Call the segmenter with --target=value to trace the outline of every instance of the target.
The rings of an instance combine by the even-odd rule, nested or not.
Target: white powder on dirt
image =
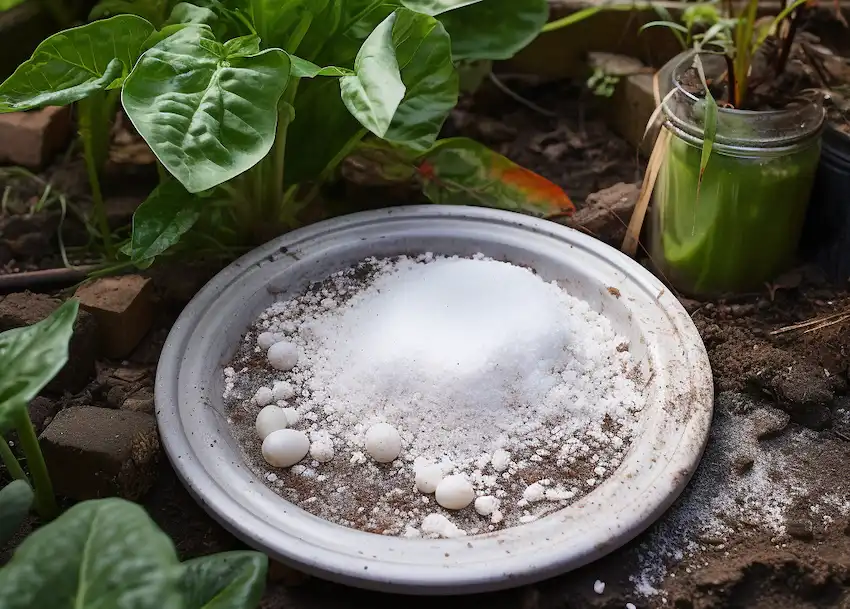
[[[258,437],[249,427],[259,407],[255,398],[285,381],[293,390],[293,397],[276,405],[296,408],[300,421],[292,427],[308,432],[313,443],[320,441],[335,456],[326,463],[308,460],[290,470],[276,470],[272,487],[307,510],[338,523],[384,534],[440,536],[461,534],[431,516],[438,513],[466,535],[531,521],[585,495],[618,467],[637,427],[643,400],[633,380],[635,368],[625,339],[614,332],[608,320],[553,283],[546,282],[528,269],[478,256],[471,258],[425,256],[371,259],[311,287],[305,294],[273,305],[263,314],[225,374],[227,402],[234,428],[257,474],[268,482],[269,466],[257,458]],[[416,488],[416,471],[420,472],[420,487],[429,491],[440,478],[455,474],[470,480],[476,495],[498,498],[500,508],[482,516],[472,506],[456,511],[445,510]],[[391,464],[378,464],[368,457],[365,438],[371,426],[381,423],[392,425],[402,437],[401,456]],[[264,356],[272,341],[286,341],[298,347],[298,363],[288,372],[272,368]]]
[[[802,427],[768,442],[759,442],[753,421],[762,407],[747,396],[730,392],[717,395],[714,421],[708,446],[697,471],[681,498],[647,534],[638,551],[639,570],[631,579],[637,593],[647,596],[659,594],[661,584],[671,568],[682,565],[688,574],[704,565],[706,553],[723,552],[750,535],[767,535],[778,545],[788,540],[787,525],[791,508],[800,503],[811,504],[815,512],[823,512],[828,521],[837,515],[845,518],[850,512],[850,502],[843,496],[814,489],[802,463],[810,452],[818,450],[819,440],[817,433]]]

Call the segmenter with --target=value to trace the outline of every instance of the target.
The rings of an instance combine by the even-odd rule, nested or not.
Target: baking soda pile
[[[231,423],[254,471],[282,495],[308,511],[339,524],[388,535],[447,537],[467,535],[530,522],[587,494],[618,467],[638,426],[643,400],[634,381],[637,373],[625,340],[591,307],[524,268],[482,257],[444,258],[426,254],[416,258],[370,259],[311,287],[304,295],[275,304],[262,314],[225,373],[225,396]]]

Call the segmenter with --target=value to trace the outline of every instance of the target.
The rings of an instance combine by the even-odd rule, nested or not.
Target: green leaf
[[[317,28],[326,39],[333,35],[333,30],[328,29],[326,9],[332,4],[337,5],[340,1],[318,0],[236,0],[235,5],[248,15],[256,31],[266,48],[277,47],[294,54],[311,28]]]
[[[174,547],[140,506],[120,499],[104,499],[79,503],[54,521],[30,535],[17,550],[11,560],[0,572],[0,606],[4,609],[183,609],[180,586],[181,571]]]
[[[30,486],[25,480],[15,480],[0,490],[0,544],[6,544],[16,532],[26,517],[33,503],[34,495]]]
[[[443,24],[451,37],[454,60],[469,59],[479,59],[502,60],[510,58],[527,45],[539,35],[548,18],[549,8],[547,0],[481,0],[474,3],[454,2],[436,2],[432,0],[423,2],[427,4],[459,4],[458,8],[439,13],[438,18]],[[406,5],[412,8],[410,0],[404,0]]]
[[[229,180],[257,164],[271,149],[276,133],[278,103],[287,85],[290,71],[289,57],[277,48],[244,57],[226,57],[225,46],[217,43],[209,28],[190,26],[161,42],[143,55],[125,83],[122,99],[124,107],[133,124],[165,167],[191,192],[201,192]]]
[[[448,114],[457,102],[459,90],[457,73],[452,63],[451,40],[440,22],[432,17],[403,8],[397,10],[380,24],[366,41],[358,54],[355,64],[356,75],[342,78],[340,82],[343,101],[350,112],[365,127],[380,137],[423,151],[433,144]]]
[[[137,209],[133,216],[131,239],[126,253],[136,265],[146,264],[178,243],[183,235],[194,226],[201,214],[204,200],[187,192],[178,181],[170,180],[159,185]]]
[[[0,430],[7,429],[16,410],[26,408],[27,403],[33,399],[62,368],[68,359],[68,344],[72,335],[79,304],[76,300],[72,299],[67,301],[47,318],[35,324],[6,331],[0,335]]]
[[[253,609],[259,604],[264,590],[268,562],[268,558],[261,553],[240,551],[223,553],[191,560],[183,563],[183,571],[182,586],[187,609]]]
[[[157,27],[161,25],[169,13],[169,8],[172,0],[101,0],[92,10],[89,15],[89,20],[93,21],[107,17],[118,15],[135,15],[145,19]]]
[[[174,6],[168,19],[163,25],[196,24],[213,25],[217,20],[217,15],[210,9],[185,2],[181,2]]]
[[[380,137],[387,133],[396,111],[403,100],[406,89],[401,77],[393,39],[393,28],[398,14],[393,13],[377,26],[364,43],[357,55],[354,68],[355,74],[343,77],[340,82],[343,103],[352,115],[365,127]]]
[[[31,58],[20,66],[0,87],[0,112],[19,111],[51,105],[66,105],[85,98],[98,91],[104,90],[117,79],[130,71],[141,53],[144,42],[155,30],[148,21],[134,15],[120,15],[57,33],[48,38],[37,47]]]
[[[432,202],[444,204],[477,205],[525,212],[541,216],[570,215],[575,209],[569,198],[560,187],[540,176],[516,164],[479,143],[466,138],[451,138],[439,142],[420,159],[418,170],[424,193]]]
[[[321,67],[313,63],[290,54],[291,68],[291,76],[302,78],[300,77],[312,78],[319,76],[340,77],[355,74],[352,70],[333,66]]]
[[[442,24],[434,18],[405,9],[399,9],[393,31],[393,43],[406,92],[392,119],[389,129],[384,134],[384,139],[400,143],[419,151],[425,151],[433,145],[448,115],[457,103],[459,92],[459,78],[452,61],[451,41]]]
[[[435,16],[453,10],[479,3],[481,0],[401,0],[401,3],[406,7],[414,11],[431,16]]]
[[[255,35],[247,35],[230,40],[224,44],[224,49],[227,59],[241,57],[246,57],[260,53],[260,38]]]

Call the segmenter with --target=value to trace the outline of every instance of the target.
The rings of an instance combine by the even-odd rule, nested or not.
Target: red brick
[[[57,152],[65,148],[72,133],[70,107],[48,107],[40,110],[0,114],[0,162],[37,169],[44,166]]]
[[[150,279],[137,275],[100,278],[85,284],[78,289],[75,295],[80,301],[82,307],[94,316],[98,323],[99,330],[100,348],[103,355],[109,358],[122,359],[128,356],[139,343],[150,328],[153,316],[152,293],[153,288]]]

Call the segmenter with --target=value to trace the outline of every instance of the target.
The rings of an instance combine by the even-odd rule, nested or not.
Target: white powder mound
[[[288,473],[277,470],[275,488],[307,510],[339,523],[385,534],[443,536],[446,530],[422,519],[438,514],[469,534],[529,522],[590,492],[618,467],[638,426],[643,399],[632,378],[635,368],[625,339],[613,330],[608,320],[555,284],[544,281],[528,269],[478,256],[469,259],[428,255],[369,261],[337,274],[300,296],[275,304],[263,314],[229,369],[226,397],[236,416],[231,417],[248,454],[256,456],[255,441],[238,420],[259,410],[255,394],[267,398],[266,386],[277,397],[284,382],[292,395],[276,404],[296,409],[300,421],[292,427],[308,432],[313,443],[320,439],[333,457],[329,462],[308,461]],[[430,496],[440,480],[452,474],[469,480],[477,497],[490,496],[499,501],[488,514],[479,514],[467,496],[460,511],[443,511]],[[370,456],[366,432],[378,424],[391,425],[401,436],[401,454],[393,464],[379,465]],[[286,341],[298,350],[298,362],[290,372],[272,368],[264,356],[271,340]],[[268,466],[254,460],[255,471],[267,481]]]
[[[327,389],[321,409],[332,425],[352,429],[346,440],[361,446],[363,433],[370,424],[386,421],[407,432],[408,449],[414,454],[450,455],[454,459],[466,460],[497,449],[515,445],[553,415],[572,414],[562,422],[562,432],[568,436],[593,417],[606,412],[625,419],[631,410],[639,410],[640,398],[622,371],[628,356],[612,357],[624,339],[614,334],[608,321],[554,284],[544,282],[529,270],[497,261],[448,258],[422,264],[410,259],[399,262],[393,271],[377,278],[369,288],[352,299],[344,311],[323,315],[307,326],[309,338],[300,343],[313,374],[309,385]]]

